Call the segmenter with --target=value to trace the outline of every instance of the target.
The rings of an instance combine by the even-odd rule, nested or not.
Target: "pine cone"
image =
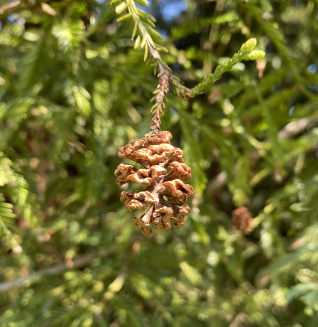
[[[185,203],[189,197],[193,195],[194,191],[193,187],[183,183],[191,177],[191,169],[184,163],[182,150],[171,145],[169,141],[172,137],[171,133],[167,131],[162,131],[153,135],[137,140],[118,149],[118,157],[132,160],[142,165],[145,169],[136,169],[132,164],[120,164],[115,172],[116,179],[116,183],[121,186],[131,181],[139,184],[143,184],[147,186],[145,191],[135,192],[122,192],[120,200],[125,203],[126,208],[130,211],[136,209],[142,211],[148,210],[141,218],[133,218],[133,221],[136,226],[140,227],[143,234],[148,235],[152,234],[151,224],[157,225],[159,230],[163,230],[171,227],[170,220],[174,218],[174,227],[181,227],[185,221],[185,217],[188,213],[190,208]],[[171,170],[167,174],[167,167]]]
[[[242,206],[232,211],[232,222],[236,229],[241,231],[246,235],[250,234],[251,233],[253,229],[252,225],[253,219],[252,215],[249,210],[246,207]]]

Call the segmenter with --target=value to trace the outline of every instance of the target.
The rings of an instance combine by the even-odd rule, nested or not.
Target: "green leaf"
[[[117,5],[115,10],[116,12],[116,14],[120,14],[127,8],[128,4],[128,1],[127,3],[123,2],[122,2],[118,5]]]
[[[90,101],[91,97],[87,90],[85,90],[82,86],[78,85],[73,87],[73,92],[76,104],[78,107],[79,111],[85,115],[85,116],[89,116],[91,109],[89,99]]]
[[[246,56],[245,57],[244,56],[242,60],[254,60],[261,59],[265,57],[265,52],[263,51],[254,50]]]
[[[135,2],[142,6],[147,7],[149,6],[149,2],[146,0],[134,0]]]
[[[318,289],[318,285],[315,283],[302,283],[294,286],[288,291],[286,295],[286,299],[288,302],[292,301],[292,300],[300,297],[309,292],[315,291],[316,293]]]
[[[58,42],[59,48],[65,53],[66,53],[75,49],[78,47],[82,39],[84,32],[84,26],[82,20],[73,21],[65,20],[60,24],[54,25],[52,29],[52,33],[56,38]]]
[[[10,229],[14,228],[15,226],[15,221],[16,215],[12,212],[12,208],[13,208],[12,204],[6,203],[4,197],[2,193],[0,193],[0,239],[7,243],[7,244],[12,246],[16,244]]]
[[[30,46],[27,50],[22,59],[19,73],[20,77],[19,82],[19,88],[24,91],[32,86],[36,81],[37,74],[39,70],[39,68],[43,62],[43,58],[44,50],[46,46],[48,35],[47,33],[44,33],[39,36],[39,40]]]

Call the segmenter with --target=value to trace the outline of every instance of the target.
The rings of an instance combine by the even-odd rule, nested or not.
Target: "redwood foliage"
[[[247,1],[168,0],[152,1],[148,8],[143,8],[147,1],[118,1],[112,5],[92,0],[52,1],[33,0],[11,1],[0,0],[0,317],[0,327],[87,327],[91,326],[168,327],[202,326],[225,327],[316,327],[318,322],[318,200],[318,97],[317,60],[318,6],[316,1],[251,0]],[[191,168],[191,178],[188,182],[196,191],[188,201],[191,208],[182,227],[153,232],[151,236],[144,236],[132,221],[136,214],[128,211],[120,200],[121,191],[142,193],[145,186],[136,184],[117,186],[113,172],[123,161],[117,156],[118,148],[144,137],[151,124],[151,112],[161,111],[161,130],[172,132],[171,146],[182,149],[184,162]],[[154,103],[149,102],[158,84],[158,74],[162,68],[170,82],[160,97],[155,94]],[[136,23],[130,9],[139,7],[142,31],[131,39]],[[253,54],[241,46],[251,39],[258,40]],[[183,3],[185,9],[171,18],[172,7]],[[254,61],[262,50],[266,52],[265,58]],[[148,62],[157,50],[161,57]]]

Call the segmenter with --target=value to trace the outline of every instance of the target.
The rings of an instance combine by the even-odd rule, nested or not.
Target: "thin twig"
[[[284,128],[279,131],[278,135],[278,139],[282,140],[285,139],[293,137],[299,134],[305,130],[309,124],[314,123],[312,122],[318,121],[318,115],[314,116],[308,117],[306,117],[294,122],[287,124]]]
[[[11,9],[20,5],[21,3],[21,1],[19,0],[15,1],[14,1],[5,5],[1,7],[0,8],[0,14],[2,14],[7,11]]]

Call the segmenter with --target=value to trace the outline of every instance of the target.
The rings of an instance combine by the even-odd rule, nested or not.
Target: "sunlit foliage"
[[[146,239],[131,221],[134,213],[128,213],[119,199],[122,189],[115,184],[114,170],[120,162],[116,149],[149,132],[152,90],[158,85],[151,66],[144,63],[144,49],[135,49],[131,34],[133,22],[117,22],[116,6],[92,0],[54,1],[0,1],[0,315],[0,327],[34,327],[144,326],[163,327],[207,326],[220,327],[316,327],[318,322],[318,234],[317,230],[318,194],[318,98],[317,59],[318,7],[316,1],[251,0],[247,1],[153,1],[148,9],[157,19],[156,28],[164,37],[163,45],[169,50],[161,55],[176,76],[192,89],[236,53],[247,39],[257,38],[257,51],[266,50],[266,59],[240,62],[196,97],[189,100],[181,99],[170,91],[162,122],[162,130],[170,130],[174,136],[173,145],[183,148],[185,161],[192,169],[191,185],[197,189],[184,227],[157,232]],[[254,219],[249,234],[236,230],[231,222],[232,210],[246,206]],[[165,8],[174,5],[185,10],[167,17]]]

